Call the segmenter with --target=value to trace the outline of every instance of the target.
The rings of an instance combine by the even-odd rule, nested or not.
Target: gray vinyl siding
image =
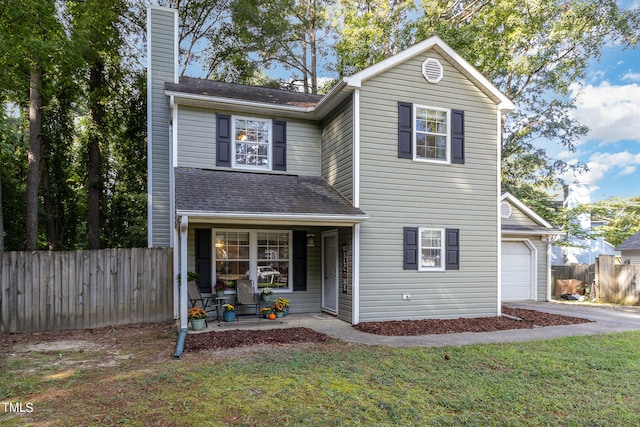
[[[361,225],[360,286],[360,321],[396,319],[447,318],[489,316],[497,315],[498,247],[499,232],[497,215],[498,185],[497,109],[495,104],[436,52],[432,52],[409,60],[363,83],[360,93],[360,169],[360,207],[371,217]],[[463,110],[465,114],[465,164],[442,164],[399,159],[397,155],[397,119],[398,101],[430,106]],[[414,271],[403,270],[403,230],[405,226],[417,227],[456,228],[460,229],[460,269],[438,272]],[[438,58],[444,67],[444,77],[439,84],[428,84],[421,74],[421,64],[428,57]],[[410,300],[402,300],[402,294],[411,294]]]
[[[151,98],[148,102],[151,109],[151,125],[149,152],[151,163],[151,169],[149,173],[149,181],[151,190],[149,207],[151,211],[151,237],[150,246],[169,246],[172,227],[170,213],[170,199],[169,108],[164,91],[165,82],[173,82],[175,77],[174,38],[174,25],[175,13],[168,10],[151,8],[149,11],[151,24],[149,31],[150,54],[148,59],[150,64],[149,75],[151,90]]]
[[[327,181],[331,185],[339,191],[349,200],[353,202],[353,111],[351,98],[341,106],[335,114],[325,121],[322,132],[322,175]]]
[[[503,225],[514,225],[531,226],[540,227],[540,224],[534,221],[533,219],[523,212],[516,206],[511,204],[512,210],[511,216],[508,218],[502,218],[501,220]]]
[[[216,125],[215,114],[210,110],[184,106],[179,106],[178,110],[177,137],[178,142],[177,147],[178,156],[177,161],[179,167],[192,167],[206,169],[211,169],[215,168],[216,159],[215,154],[215,123]]]
[[[548,279],[547,258],[547,246],[549,245],[538,238],[531,238],[530,240],[537,250],[537,274],[536,295],[537,301],[547,301],[547,283]]]
[[[235,115],[252,116],[241,112],[221,111],[195,107],[179,106],[177,127],[178,133],[178,166],[216,169],[216,144],[215,113]],[[275,172],[297,175],[320,176],[320,127],[318,123],[275,117],[261,117],[260,118],[276,120],[285,120],[287,124],[287,172]]]

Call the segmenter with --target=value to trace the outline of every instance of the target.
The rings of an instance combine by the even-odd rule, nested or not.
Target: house
[[[149,245],[175,247],[175,272],[198,271],[201,292],[208,292],[215,281],[222,280],[231,285],[226,294],[233,296],[235,279],[252,278],[256,292],[267,286],[291,301],[291,312],[328,312],[349,323],[402,319],[445,318],[493,316],[500,315],[500,122],[503,114],[513,108],[512,102],[438,37],[433,37],[339,82],[327,95],[322,96],[188,78],[177,78],[177,13],[172,9],[153,7],[148,12],[149,168]],[[181,274],[181,283],[174,284],[176,315],[186,328],[186,274]]]
[[[606,241],[603,236],[599,236],[591,238],[579,238],[575,236],[567,236],[566,241],[567,245],[554,245],[552,252],[552,264],[557,265],[580,264],[594,264],[596,259],[601,255],[621,255],[616,250],[613,245]],[[589,184],[579,182],[575,182],[564,187],[564,194],[561,205],[566,208],[575,208],[581,205],[589,204],[591,191]],[[604,225],[603,221],[594,220],[589,213],[585,213],[578,216],[577,220],[581,229],[589,232],[596,230]]]
[[[618,246],[616,248],[617,251],[620,251],[622,262],[625,264],[640,264],[640,231],[638,231]]]
[[[501,270],[501,298],[502,302],[528,300],[547,301],[551,299],[551,250],[553,243],[562,233],[511,194],[507,192],[502,195],[500,207],[502,237],[501,256],[502,265]]]

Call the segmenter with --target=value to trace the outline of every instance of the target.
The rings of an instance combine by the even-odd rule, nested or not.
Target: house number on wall
[[[343,244],[342,247],[342,292],[347,294],[348,290],[347,284],[348,272],[348,263],[347,244]]]

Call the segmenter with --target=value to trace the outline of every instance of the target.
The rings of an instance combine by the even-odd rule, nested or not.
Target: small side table
[[[216,321],[219,321],[220,319],[219,312],[219,308],[221,308],[225,303],[226,297],[215,297],[216,311]]]

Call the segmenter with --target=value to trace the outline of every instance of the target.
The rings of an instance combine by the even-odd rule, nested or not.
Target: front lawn
[[[0,362],[0,425],[83,425],[176,425],[310,426],[459,425],[477,426],[500,425],[640,425],[640,331],[589,337],[574,337],[526,343],[434,348],[404,348],[370,347],[334,341],[281,347],[267,345],[185,354],[181,360],[172,360],[169,347],[175,342],[175,334],[161,334],[149,332],[150,336],[137,338],[129,343],[110,343],[106,338],[93,347],[47,350],[3,345]],[[31,412],[3,411],[2,402],[32,404]]]

